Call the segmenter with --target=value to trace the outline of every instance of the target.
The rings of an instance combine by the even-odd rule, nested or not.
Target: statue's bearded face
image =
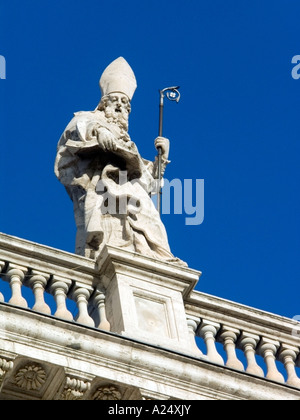
[[[129,114],[131,109],[130,102],[128,98],[125,94],[119,93],[110,93],[105,99],[104,110],[106,118],[110,121],[115,123],[119,125],[123,128],[128,128],[128,122]]]

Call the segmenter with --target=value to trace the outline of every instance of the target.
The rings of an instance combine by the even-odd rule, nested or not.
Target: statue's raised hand
[[[154,143],[157,150],[160,148],[162,152],[162,158],[166,160],[168,160],[170,146],[170,142],[167,138],[158,136],[155,140],[155,143]]]

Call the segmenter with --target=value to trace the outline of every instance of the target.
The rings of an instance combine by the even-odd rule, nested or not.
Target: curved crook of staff
[[[175,86],[173,87],[169,87],[159,90],[160,97],[159,112],[159,136],[162,137],[163,135],[163,115],[164,99],[165,95],[169,100],[179,102],[180,98],[179,86]],[[158,180],[157,203],[157,210],[161,216],[162,187],[161,183],[162,175],[162,150],[159,146],[158,151]]]

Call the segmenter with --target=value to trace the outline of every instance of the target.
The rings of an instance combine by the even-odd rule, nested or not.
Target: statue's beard
[[[115,124],[120,128],[125,131],[128,131],[128,116],[124,116],[122,112],[117,112],[110,108],[106,108],[105,111],[105,116],[108,122],[111,123]]]

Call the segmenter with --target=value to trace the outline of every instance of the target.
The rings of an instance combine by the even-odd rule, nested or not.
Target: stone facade
[[[97,261],[0,233],[0,338],[0,400],[167,400],[171,399],[194,400],[300,399],[300,381],[297,374],[300,355],[299,322],[195,291],[195,287],[201,272],[112,247],[105,247]],[[9,299],[8,284],[11,291]]]

